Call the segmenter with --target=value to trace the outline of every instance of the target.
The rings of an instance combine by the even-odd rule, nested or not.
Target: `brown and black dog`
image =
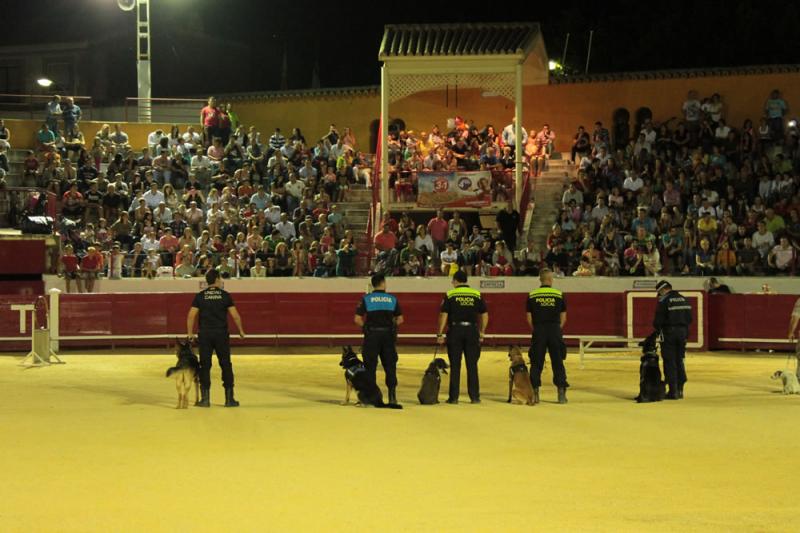
[[[351,346],[345,346],[343,350],[340,366],[344,368],[344,375],[346,383],[346,394],[345,399],[342,405],[348,404],[350,399],[351,391],[355,389],[358,399],[358,405],[365,406],[371,405],[377,408],[402,409],[402,405],[393,403],[384,403],[382,394],[373,377],[366,368],[365,364],[361,361],[353,350]]]
[[[184,409],[188,408],[188,396],[194,384],[195,391],[196,403],[199,401],[199,360],[196,354],[192,350],[190,341],[185,341],[177,340],[177,355],[178,362],[176,366],[169,368],[166,372],[166,377],[174,377],[176,381],[176,386],[178,393],[178,403],[176,408],[180,409]]]
[[[538,398],[535,398],[534,392],[530,380],[529,372],[521,351],[518,346],[509,346],[508,357],[510,361],[509,376],[509,392],[508,403],[531,405],[538,403]]]

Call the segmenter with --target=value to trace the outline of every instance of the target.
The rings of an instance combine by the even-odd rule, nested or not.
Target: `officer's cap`
[[[656,287],[656,291],[660,291],[665,288],[672,288],[671,284],[666,280],[662,280],[657,283]]]

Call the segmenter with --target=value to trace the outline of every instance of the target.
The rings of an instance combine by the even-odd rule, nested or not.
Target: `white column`
[[[52,287],[49,292],[50,296],[49,303],[49,324],[50,346],[53,352],[58,353],[59,347],[59,340],[60,335],[59,331],[60,327],[60,313],[60,298],[61,290]]]
[[[138,89],[137,94],[138,98],[147,100],[138,100],[138,122],[143,123],[150,123],[152,116],[151,87],[150,46],[150,25],[149,0],[137,0],[137,19],[136,23],[137,27],[137,41],[136,45],[137,53],[137,85]]]
[[[385,63],[381,69],[381,130],[379,133],[382,150],[381,151],[380,181],[381,191],[380,197],[382,210],[388,210],[389,193],[388,156],[389,106],[389,74]],[[383,213],[375,213],[375,227],[376,227]]]
[[[520,207],[522,193],[523,175],[523,160],[524,146],[522,142],[523,116],[523,106],[522,102],[523,84],[523,76],[522,63],[517,63],[516,68],[515,99],[515,114],[516,118],[515,129],[516,144],[515,151],[515,200],[516,208],[520,211]]]

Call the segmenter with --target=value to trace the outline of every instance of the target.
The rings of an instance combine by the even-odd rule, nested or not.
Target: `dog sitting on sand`
[[[783,386],[783,395],[796,394],[800,394],[800,382],[795,374],[778,370],[772,375],[771,379],[776,380],[780,379]]]
[[[441,373],[447,374],[448,364],[443,358],[436,357],[429,365],[423,376],[420,389],[418,393],[418,399],[421,405],[430,405],[439,403],[439,395],[441,380]]]
[[[199,400],[199,359],[192,349],[189,341],[179,341],[177,343],[177,350],[176,354],[178,362],[176,366],[169,368],[166,372],[166,377],[174,377],[176,381],[176,386],[178,393],[178,403],[176,408],[180,409],[184,409],[188,408],[188,396],[193,384],[195,390],[196,404]]]
[[[665,386],[659,366],[659,357],[657,351],[656,334],[653,334],[638,344],[642,347],[642,355],[640,359],[640,388],[639,395],[634,399],[639,403],[644,403],[662,401],[665,397],[666,393]]]
[[[344,368],[344,373],[346,384],[346,395],[343,405],[349,404],[351,391],[355,388],[360,405],[364,406],[371,405],[377,408],[381,408],[402,409],[402,405],[388,403],[384,403],[381,391],[377,385],[374,378],[367,369],[365,365],[358,357],[351,346],[345,346],[343,350],[342,358],[339,364]]]
[[[508,357],[510,361],[509,376],[509,390],[508,403],[534,405],[539,402],[538,394],[536,394],[531,384],[529,372],[521,351],[518,346],[509,346]]]

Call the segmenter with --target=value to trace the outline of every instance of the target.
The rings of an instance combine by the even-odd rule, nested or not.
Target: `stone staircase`
[[[346,193],[345,202],[337,202],[346,218],[346,229],[352,230],[354,234],[365,233],[367,230],[368,221],[372,198],[372,191],[360,184],[350,185],[350,187]]]
[[[9,161],[9,169],[5,177],[7,186],[12,187],[32,186],[36,184],[32,183],[23,183],[24,160],[28,150],[20,149],[12,149],[6,153]]]
[[[552,226],[557,220],[561,206],[561,200],[565,186],[576,169],[575,165],[569,162],[568,153],[559,158],[556,154],[548,163],[548,168],[539,176],[535,178],[536,182],[533,198],[535,207],[532,216],[527,238],[535,243],[537,249],[543,252],[546,251],[546,240]]]

